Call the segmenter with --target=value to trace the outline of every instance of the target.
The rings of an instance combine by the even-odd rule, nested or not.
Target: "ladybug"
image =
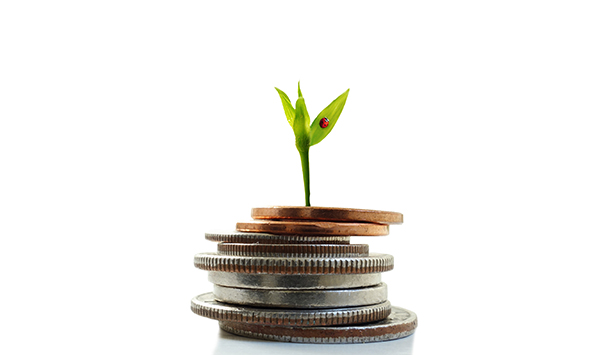
[[[329,120],[325,117],[321,119],[319,124],[321,128],[326,128],[328,126],[329,122]]]

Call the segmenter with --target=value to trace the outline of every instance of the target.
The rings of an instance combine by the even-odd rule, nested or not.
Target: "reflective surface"
[[[307,290],[284,290],[252,289],[228,287],[218,285],[214,285],[213,290],[214,296],[217,301],[241,305],[247,305],[263,307],[300,308],[329,308],[352,307],[378,304],[387,301],[387,286],[384,282],[374,286],[348,289],[318,290],[311,289]]]
[[[287,309],[259,308],[223,303],[216,301],[212,293],[207,293],[193,298],[191,302],[191,308],[193,312],[201,316],[222,321],[228,321],[258,324],[267,324],[285,326],[311,326],[316,327],[325,326],[359,324],[374,322],[384,319],[391,314],[392,307],[389,301],[374,305],[358,307],[327,309]]]
[[[213,355],[227,355],[244,353],[244,355],[284,354],[324,354],[365,355],[369,354],[384,355],[408,355],[412,354],[414,338],[416,334],[401,339],[376,343],[358,344],[305,344],[274,342],[247,338],[227,333],[221,330],[214,350]]]
[[[318,275],[297,275],[263,274],[234,273],[210,271],[208,274],[208,280],[214,284],[223,286],[249,288],[268,289],[329,289],[352,288],[372,286],[381,283],[381,273],[366,274]]]

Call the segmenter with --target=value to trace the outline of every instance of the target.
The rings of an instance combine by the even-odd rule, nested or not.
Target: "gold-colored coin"
[[[290,235],[307,235],[336,236],[383,236],[389,234],[389,226],[384,224],[366,223],[353,223],[335,222],[313,221],[302,221],[294,220],[280,221],[262,220],[264,221],[241,222],[237,223],[236,229],[241,232],[253,232],[268,233]]]
[[[318,207],[290,206],[273,206],[275,207],[253,208],[250,215],[255,219],[282,220],[292,219],[295,220],[312,220],[329,221],[352,222],[365,222],[387,224],[399,224],[403,223],[403,214],[396,212],[392,212],[362,209],[340,208]]]

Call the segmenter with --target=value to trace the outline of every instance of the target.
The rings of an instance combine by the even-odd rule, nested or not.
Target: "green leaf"
[[[302,93],[300,89],[300,80],[298,83],[298,95],[299,99],[301,97],[303,97]]]
[[[279,89],[275,87],[281,99],[286,117],[288,122],[293,129],[294,124],[295,112],[295,111],[294,107],[293,107],[289,98],[284,92]]]
[[[337,98],[322,111],[315,119],[312,123],[310,129],[310,146],[317,144],[321,141],[328,135],[335,125],[344,107],[349,92],[349,88],[347,91],[342,94]],[[322,118],[327,118],[329,121],[327,127],[323,128],[319,125]]]
[[[296,140],[296,144],[297,148],[300,152],[308,150],[310,143],[310,129],[309,122],[310,118],[307,111],[304,98],[300,97],[296,102],[296,114],[294,120],[293,128]]]

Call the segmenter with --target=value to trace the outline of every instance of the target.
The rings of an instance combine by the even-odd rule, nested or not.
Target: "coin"
[[[392,212],[362,209],[340,208],[318,207],[290,206],[272,206],[274,207],[253,208],[251,212],[252,219],[282,219],[305,220],[339,221],[344,222],[366,222],[388,224],[399,224],[403,223],[403,214],[396,212]]]
[[[363,274],[384,272],[393,269],[393,256],[388,254],[373,254],[363,257],[332,258],[274,257],[254,257],[232,256],[221,255],[214,253],[200,253],[195,255],[194,261],[194,265],[198,268],[209,271],[216,271],[246,273],[269,274]]]
[[[383,236],[389,234],[389,226],[384,224],[366,223],[327,222],[321,221],[302,221],[292,220],[282,221],[260,220],[262,221],[242,222],[237,223],[236,230],[243,232],[251,232],[270,233],[288,235],[320,235],[343,236]]]
[[[377,321],[386,318],[391,312],[391,303],[387,301],[378,304],[365,306],[330,309],[279,309],[257,308],[223,303],[216,301],[213,293],[206,293],[193,298],[191,304],[192,311],[201,316],[221,321],[242,322],[246,323],[312,327],[316,326],[339,325],[357,324]]]
[[[224,255],[250,256],[271,257],[292,257],[296,256],[303,257],[342,257],[367,256],[369,252],[369,248],[367,244],[354,244],[346,245],[324,244],[259,244],[237,243],[219,243],[217,247],[218,253]]]
[[[376,285],[381,282],[381,273],[363,274],[354,274],[338,275],[334,274],[324,275],[292,275],[270,274],[255,274],[226,272],[208,271],[208,279],[211,283],[224,286],[257,289],[331,289],[364,287]]]
[[[252,243],[283,244],[291,243],[292,244],[317,244],[321,243],[332,244],[350,244],[350,237],[346,236],[327,236],[283,235],[260,233],[236,232],[221,232],[205,233],[205,238],[210,241],[230,243]]]
[[[214,285],[213,293],[216,300],[221,302],[260,307],[287,308],[330,308],[363,306],[381,303],[387,300],[387,286],[384,282],[375,286],[349,289],[305,290],[286,290],[252,289],[228,287],[218,285]]]
[[[253,338],[286,342],[303,343],[362,343],[377,342],[398,339],[411,335],[415,332],[417,325],[417,317],[415,313],[399,307],[392,307],[392,313],[386,318],[377,322],[358,325],[313,327],[299,326],[291,327],[249,324],[241,322],[219,322],[221,329],[230,333]]]

